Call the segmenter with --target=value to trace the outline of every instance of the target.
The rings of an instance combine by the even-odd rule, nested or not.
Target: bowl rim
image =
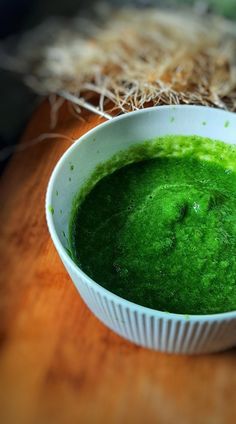
[[[161,317],[179,321],[214,321],[221,321],[225,320],[236,319],[236,310],[226,312],[210,314],[188,314],[174,313],[166,311],[162,311],[137,304],[124,298],[119,296],[105,288],[88,276],[72,259],[62,244],[59,238],[54,224],[53,215],[50,211],[51,202],[54,183],[59,173],[64,162],[81,143],[86,142],[87,138],[94,135],[97,131],[104,127],[109,126],[118,121],[127,119],[131,116],[146,113],[150,111],[155,112],[164,109],[169,109],[173,110],[178,109],[188,109],[207,110],[211,113],[221,113],[236,119],[236,115],[235,113],[216,108],[199,105],[165,105],[161,106],[150,107],[135,111],[120,115],[102,123],[91,129],[76,140],[63,154],[57,162],[51,174],[48,184],[46,194],[45,205],[46,219],[50,235],[55,247],[63,261],[68,264],[73,271],[78,277],[83,279],[91,287],[112,300],[119,302],[122,306],[132,310],[147,315],[160,318]]]

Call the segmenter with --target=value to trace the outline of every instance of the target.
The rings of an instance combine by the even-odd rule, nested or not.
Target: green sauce
[[[76,199],[72,215],[70,230],[70,246],[74,261],[95,281],[112,292],[135,303],[159,310],[184,314],[209,314],[236,310],[236,152],[234,147],[223,143],[197,137],[170,136],[147,142],[113,158],[110,162],[99,167]]]

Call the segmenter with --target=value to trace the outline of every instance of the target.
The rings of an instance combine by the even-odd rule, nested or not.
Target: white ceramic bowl
[[[108,160],[115,154],[145,140],[155,137],[173,134],[188,135],[197,135],[220,140],[226,143],[236,144],[236,114],[210,108],[197,106],[165,106],[146,109],[120,116],[97,127],[83,136],[69,148],[59,161],[52,174],[48,187],[46,199],[46,213],[49,230],[55,246],[70,276],[84,301],[95,315],[107,326],[123,337],[139,345],[162,351],[176,353],[199,353],[219,351],[236,345],[236,311],[225,313],[209,315],[185,315],[161,312],[138,305],[121,298],[105,289],[90,278],[75,264],[67,253],[68,243],[68,227],[73,199],[98,164]]]

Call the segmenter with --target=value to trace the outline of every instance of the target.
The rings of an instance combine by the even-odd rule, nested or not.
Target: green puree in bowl
[[[234,147],[220,142],[194,136],[190,137],[170,136],[147,142],[113,158],[110,162],[98,168],[87,185],[77,198],[72,215],[70,230],[70,241],[73,258],[83,271],[98,283],[115,294],[138,304],[163,311],[186,314],[210,314],[236,310],[236,152]]]

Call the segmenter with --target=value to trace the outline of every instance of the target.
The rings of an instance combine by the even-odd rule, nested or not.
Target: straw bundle
[[[109,12],[98,21],[79,18],[69,21],[46,22],[31,33],[22,37],[14,57],[5,57],[6,66],[22,73],[26,82],[37,92],[43,94],[56,94],[74,101],[77,105],[74,110],[80,112],[78,105],[92,108],[102,115],[105,108],[114,109],[119,113],[142,108],[148,105],[177,104],[181,103],[210,105],[234,111],[236,107],[236,30],[232,23],[219,18],[194,16],[186,13],[179,13],[154,9],[127,9],[116,12]],[[91,93],[96,93],[96,105]]]

